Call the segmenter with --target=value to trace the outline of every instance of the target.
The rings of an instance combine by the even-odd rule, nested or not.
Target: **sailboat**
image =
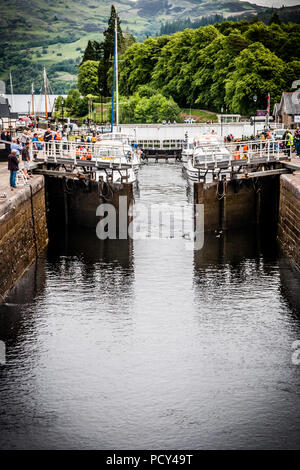
[[[47,121],[48,119],[53,112],[54,108],[55,102],[51,102],[50,95],[54,93],[52,93],[51,86],[49,80],[47,76],[46,68],[44,66],[43,73],[43,83],[41,88],[38,103],[36,107],[34,104],[34,94],[33,83],[31,92],[32,96],[32,115],[40,114],[44,114]]]

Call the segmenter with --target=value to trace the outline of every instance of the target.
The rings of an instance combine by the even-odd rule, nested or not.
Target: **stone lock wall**
[[[0,205],[0,302],[5,297],[14,285],[32,263],[43,251],[47,245],[48,241],[48,234],[46,220],[44,181],[43,177],[39,176],[32,179],[31,185],[16,191],[11,198]]]
[[[279,216],[278,237],[282,250],[289,258],[294,266],[300,270],[300,172],[296,172],[295,174],[282,175],[280,181],[280,193]]]
[[[220,230],[230,230],[243,228],[248,225],[260,223],[265,224],[276,223],[278,210],[279,180],[278,176],[269,176],[260,178],[258,182],[250,178],[237,181],[227,181],[225,186],[222,186],[223,183],[214,181],[210,183],[194,182],[194,204],[204,204],[204,230],[207,232],[214,232]]]

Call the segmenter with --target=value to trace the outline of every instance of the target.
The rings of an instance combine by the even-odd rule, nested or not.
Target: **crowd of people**
[[[17,174],[20,168],[26,177],[31,177],[30,172],[30,143],[32,143],[33,157],[37,156],[39,150],[44,149],[49,149],[53,142],[57,143],[62,142],[62,148],[67,149],[68,136],[64,129],[58,127],[53,132],[49,126],[45,131],[43,135],[38,135],[38,133],[30,129],[24,129],[22,133],[17,137],[12,137],[10,130],[3,129],[1,133],[1,142],[6,144],[6,148],[10,151],[8,158],[8,168],[10,171],[10,185],[12,190],[17,187],[16,182]],[[224,137],[224,143],[236,143],[234,158],[246,158],[248,154],[248,145],[244,141],[253,141],[253,143],[259,145],[275,142],[271,145],[279,145],[287,153],[295,149],[296,155],[300,157],[300,127],[294,131],[286,130],[279,143],[276,140],[274,134],[269,131],[265,131],[258,135],[249,137],[235,138],[232,133]],[[97,135],[94,131],[92,136],[87,136],[81,135],[80,142],[76,148],[76,157],[84,160],[92,158],[89,145],[97,141]],[[216,133],[212,129],[211,134]]]

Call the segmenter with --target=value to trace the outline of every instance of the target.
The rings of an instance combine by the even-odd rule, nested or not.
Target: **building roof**
[[[279,107],[277,114],[282,114],[284,113],[289,115],[293,115],[300,114],[300,90],[298,90],[294,92],[283,92]]]

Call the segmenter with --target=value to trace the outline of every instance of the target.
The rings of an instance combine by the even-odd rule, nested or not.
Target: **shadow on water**
[[[46,278],[46,260],[44,256],[35,263],[33,263],[9,294],[4,303],[0,304],[0,339],[6,342],[8,347],[16,344],[22,336],[25,330],[25,326],[22,321],[26,322],[26,328],[34,328],[35,319],[33,314],[35,309],[28,309],[27,306],[33,306],[38,300],[39,296],[42,296],[45,288]]]
[[[107,263],[112,263],[117,265],[129,274],[133,269],[133,253],[132,240],[105,240],[103,241],[98,239],[94,230],[80,227],[70,226],[66,230],[52,231],[49,234],[50,240],[48,250],[48,262],[55,265],[59,257],[64,256],[70,258],[76,257],[82,261],[88,268],[92,268],[100,262]]]

